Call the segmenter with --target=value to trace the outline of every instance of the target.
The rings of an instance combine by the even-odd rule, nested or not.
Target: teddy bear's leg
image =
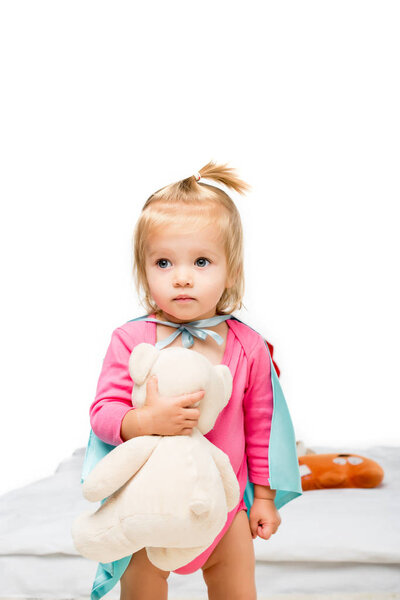
[[[126,538],[119,522],[113,496],[94,513],[88,511],[77,517],[73,523],[71,531],[75,547],[81,555],[92,560],[102,562],[111,562],[132,554],[142,548],[143,544],[135,544]]]
[[[238,481],[231,464],[228,456],[216,446],[212,444],[211,452],[218,470],[219,470],[225,491],[228,512],[232,510],[238,503],[240,499],[240,489]]]
[[[177,569],[189,563],[206,550],[208,546],[201,546],[200,547],[176,548],[146,547],[147,556],[154,565],[160,569],[172,571]]]

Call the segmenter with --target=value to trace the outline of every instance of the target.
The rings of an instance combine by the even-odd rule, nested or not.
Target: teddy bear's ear
[[[142,342],[133,348],[129,360],[129,372],[131,377],[135,384],[142,385],[148,376],[154,363],[158,357],[160,351],[156,347],[151,344]]]

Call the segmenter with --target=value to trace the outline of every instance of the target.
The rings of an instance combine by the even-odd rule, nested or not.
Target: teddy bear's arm
[[[83,484],[82,489],[84,497],[89,501],[94,502],[102,500],[117,490],[132,477],[140,469],[150,456],[162,437],[153,435],[146,435],[135,437],[115,447],[112,451],[100,460],[90,473]]]
[[[231,464],[228,455],[210,442],[210,450],[216,465],[221,475],[221,477],[225,491],[228,511],[232,510],[238,503],[240,498],[240,489],[238,481]]]

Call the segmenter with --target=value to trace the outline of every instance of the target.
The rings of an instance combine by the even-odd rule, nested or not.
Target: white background
[[[233,196],[242,216],[245,235],[246,309],[236,315],[257,329],[275,346],[275,358],[281,370],[281,380],[298,438],[308,446],[328,444],[344,452],[347,445],[399,444],[399,143],[400,135],[399,32],[399,3],[386,1],[218,2],[153,2],[3,1],[0,8],[1,94],[1,353],[1,493],[51,474],[61,461],[87,442],[90,427],[88,411],[113,328],[145,313],[136,296],[132,276],[131,238],[136,220],[147,197],[158,188],[194,173],[211,159],[230,164],[253,189],[246,197]]]

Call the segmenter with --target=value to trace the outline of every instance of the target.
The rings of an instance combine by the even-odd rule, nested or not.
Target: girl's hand
[[[151,417],[153,435],[191,435],[193,428],[197,426],[200,413],[199,408],[189,408],[195,403],[200,401],[204,395],[205,391],[201,390],[189,394],[185,394],[173,397],[165,397],[159,395],[157,377],[152,375],[147,382],[146,387],[146,399],[144,407],[148,410]]]
[[[271,535],[275,533],[281,523],[281,518],[279,513],[275,506],[273,499],[267,499],[255,498],[250,510],[250,517],[249,519],[252,538],[255,539],[257,535],[263,539],[269,539]]]

